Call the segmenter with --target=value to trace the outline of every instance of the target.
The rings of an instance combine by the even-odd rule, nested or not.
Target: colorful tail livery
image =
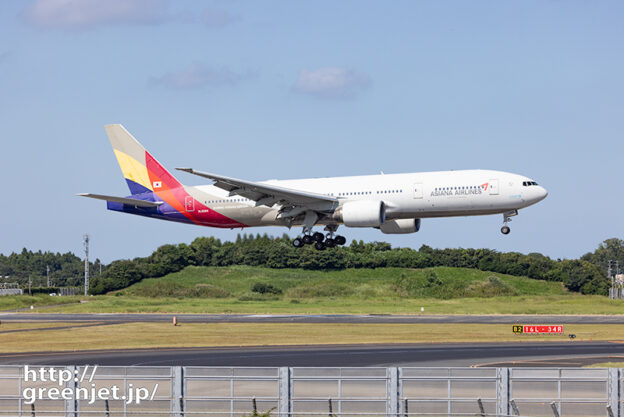
[[[131,193],[134,195],[173,189],[178,188],[182,186],[173,175],[172,175],[121,125],[115,124],[105,126],[106,131],[123,174]]]
[[[521,210],[546,198],[546,190],[527,177],[500,171],[484,170],[471,170],[303,179],[299,180],[254,182],[186,168],[177,169],[211,180],[213,185],[197,186],[184,186],[167,170],[121,125],[113,124],[105,127],[131,195],[126,197],[91,194],[79,195],[107,201],[110,210],[167,220],[214,227],[231,228],[258,226],[303,226],[303,236],[293,239],[293,245],[297,247],[312,243],[319,250],[346,243],[346,238],[334,235],[339,226],[375,228],[386,234],[413,233],[419,231],[422,218],[502,214],[504,223],[501,232],[508,235],[510,229],[506,223]],[[312,229],[317,225],[324,226],[325,235]]]
[[[196,199],[198,192],[192,187],[185,187],[166,169],[120,124],[105,125],[106,131],[123,175],[131,193],[129,197],[120,197],[95,194],[80,194],[78,195],[107,201],[107,208],[110,210],[181,222],[217,227],[242,227],[246,225],[223,216],[207,207]]]

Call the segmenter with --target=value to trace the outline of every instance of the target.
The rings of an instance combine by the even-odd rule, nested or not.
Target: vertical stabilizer
[[[141,194],[147,192],[158,192],[159,190],[176,188],[182,186],[173,175],[172,175],[154,158],[150,154],[121,124],[113,124],[105,126],[106,131],[131,194]]]

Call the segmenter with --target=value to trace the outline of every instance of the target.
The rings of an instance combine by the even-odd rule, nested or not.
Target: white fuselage
[[[213,181],[213,185],[199,186],[185,186],[154,158],[122,125],[112,124],[105,127],[131,195],[126,197],[87,193],[79,195],[106,201],[109,210],[165,220],[218,228],[240,228],[260,226],[303,226],[303,235],[292,240],[295,247],[312,244],[319,250],[345,244],[347,238],[335,234],[339,226],[376,228],[387,234],[413,233],[419,231],[422,218],[503,214],[504,225],[500,230],[504,234],[511,232],[506,222],[521,209],[536,203],[548,196],[546,190],[527,177],[506,172],[486,170],[468,170],[320,178],[255,182],[184,167],[176,169]],[[317,225],[324,225],[325,234],[311,230]]]
[[[401,174],[388,174],[360,176],[316,178],[293,180],[271,180],[260,183],[275,185],[281,187],[337,197],[339,201],[337,209],[346,202],[362,200],[382,201],[385,205],[386,219],[400,219],[463,216],[510,213],[536,203],[547,197],[547,191],[525,176],[500,171],[482,170],[462,170]],[[228,192],[214,186],[199,186],[197,187],[186,187],[190,194],[213,210],[250,226],[286,225],[284,221],[278,218],[279,207],[255,206],[255,202],[239,196],[228,197]],[[319,224],[336,223],[329,218],[319,220]]]

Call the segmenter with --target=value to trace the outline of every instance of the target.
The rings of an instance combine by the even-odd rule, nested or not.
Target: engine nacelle
[[[385,204],[381,201],[362,200],[364,201],[356,201],[346,202],[341,208],[338,216],[347,227],[379,227],[383,225],[385,221]]]
[[[380,230],[385,234],[401,234],[414,233],[419,231],[421,223],[421,219],[397,219],[387,221],[380,226]]]

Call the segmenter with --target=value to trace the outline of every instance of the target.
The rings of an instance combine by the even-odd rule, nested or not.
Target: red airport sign
[[[513,325],[513,333],[522,334],[564,334],[564,329],[562,325]]]

